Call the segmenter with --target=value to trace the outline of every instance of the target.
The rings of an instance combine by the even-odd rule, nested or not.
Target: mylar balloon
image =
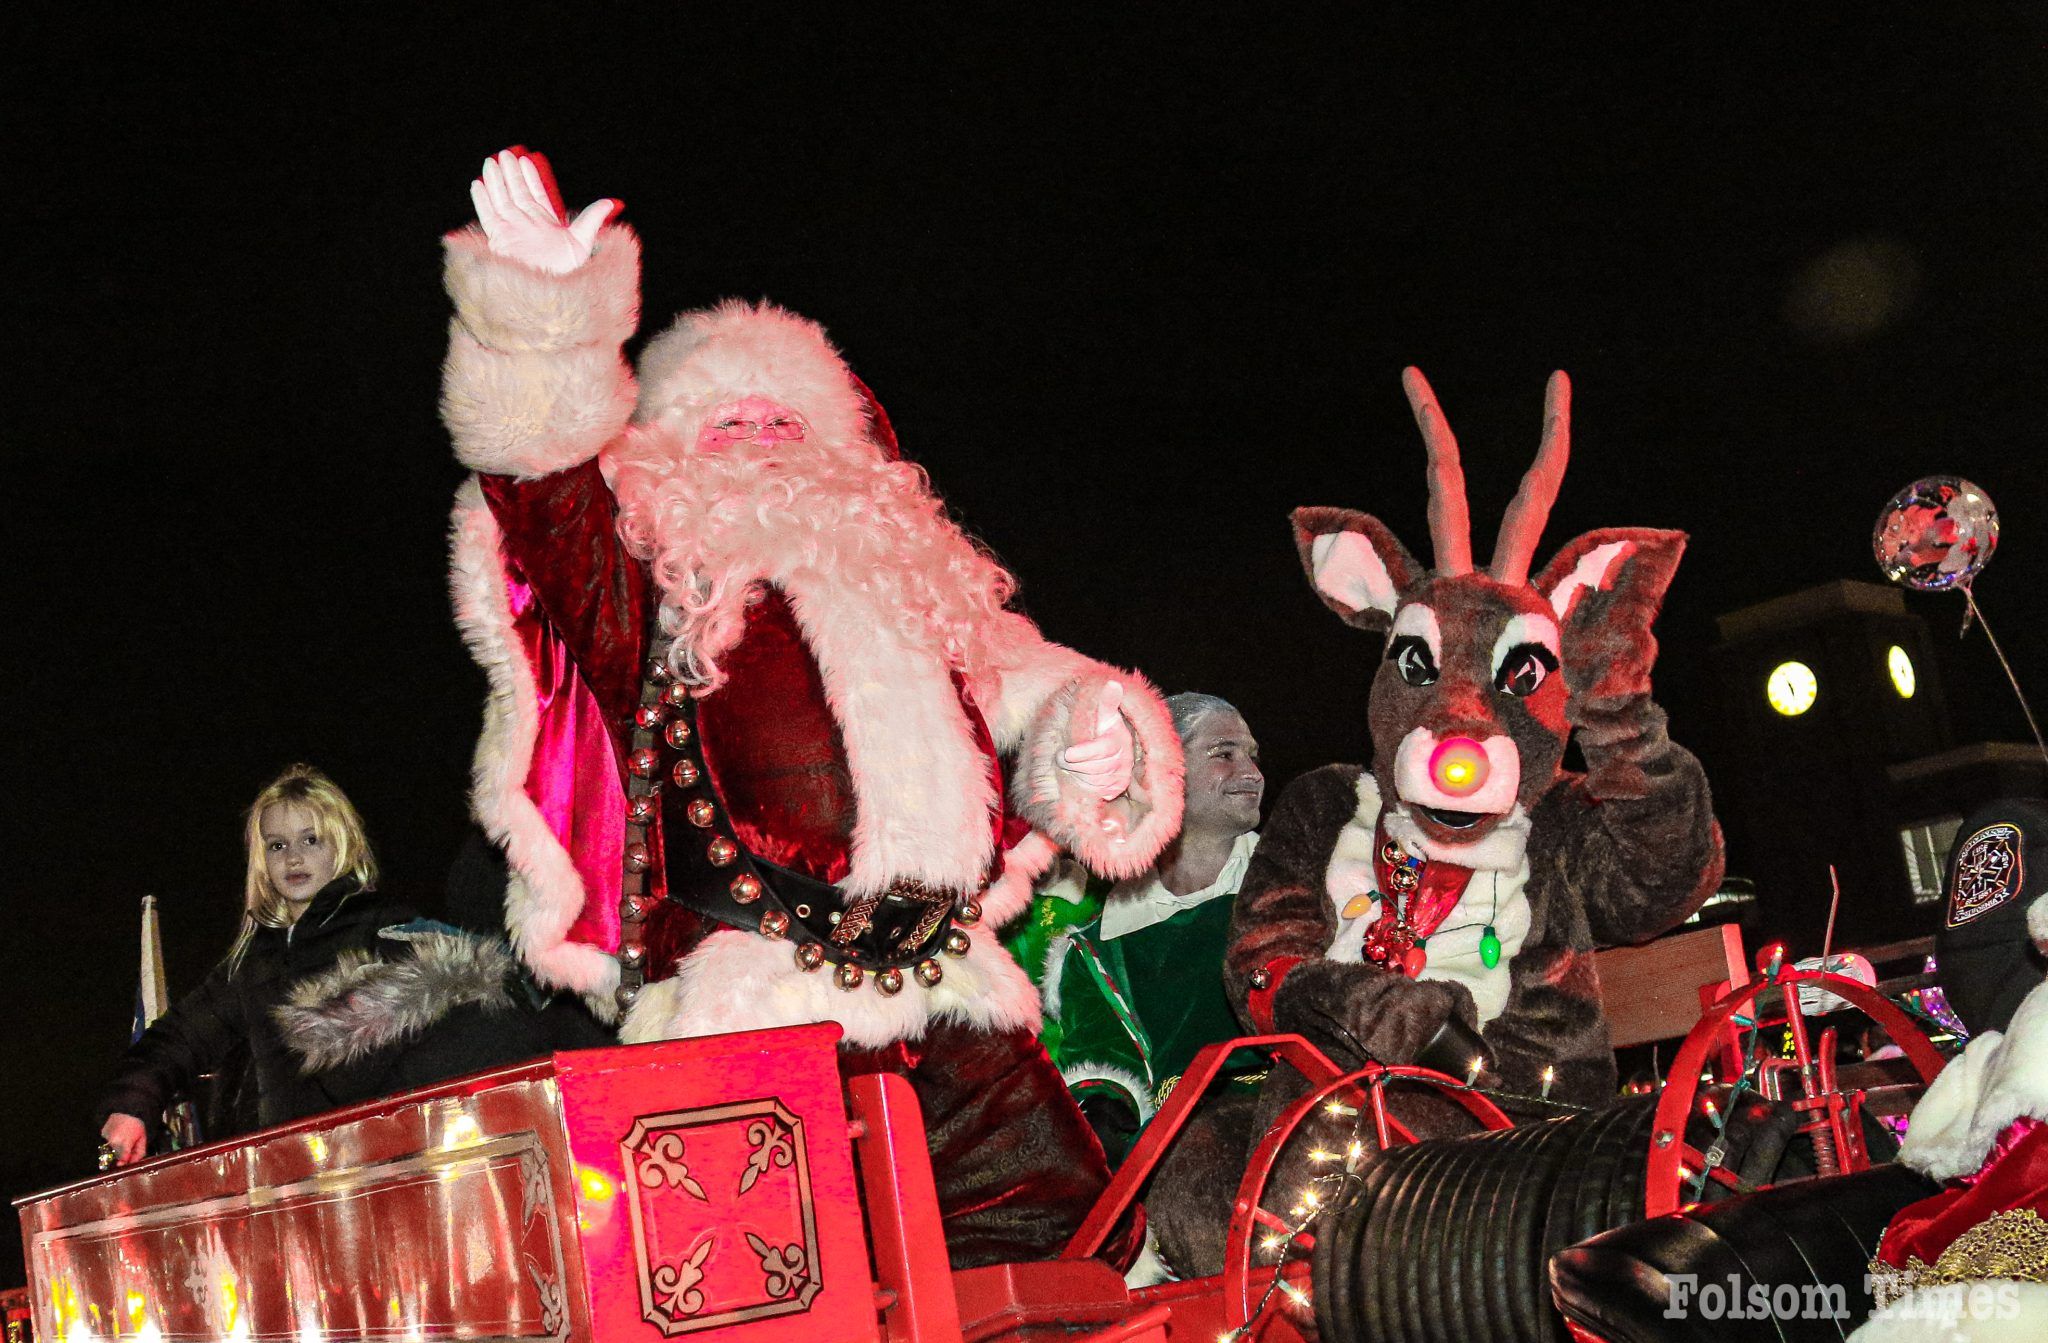
[[[1968,585],[1992,557],[2000,533],[1997,512],[1989,497],[1977,486],[1957,476],[1934,476],[1917,480],[1894,495],[1879,516],[1873,532],[1873,548],[1877,563],[1890,580],[1920,591],[1938,591]]]

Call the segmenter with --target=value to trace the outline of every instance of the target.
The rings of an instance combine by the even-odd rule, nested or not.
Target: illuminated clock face
[[[1892,683],[1901,698],[1911,699],[1916,687],[1916,675],[1914,666],[1907,652],[1900,646],[1894,645],[1889,648],[1887,655],[1887,664]]]
[[[1817,696],[1817,680],[1811,668],[1799,661],[1786,661],[1774,668],[1767,679],[1766,696],[1772,708],[1782,715],[1790,717],[1801,715],[1811,708]]]

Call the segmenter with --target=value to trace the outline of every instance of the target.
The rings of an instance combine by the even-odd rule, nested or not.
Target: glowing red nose
[[[1429,777],[1438,789],[1449,796],[1466,797],[1479,790],[1486,782],[1491,767],[1482,745],[1469,738],[1460,737],[1443,740],[1433,750],[1428,763]]]

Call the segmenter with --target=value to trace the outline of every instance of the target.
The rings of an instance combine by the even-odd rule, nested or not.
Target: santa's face
[[[771,445],[804,441],[809,428],[801,415],[771,399],[755,395],[724,403],[716,407],[699,433],[696,446],[699,451],[710,453],[724,452],[740,444],[755,442]]]

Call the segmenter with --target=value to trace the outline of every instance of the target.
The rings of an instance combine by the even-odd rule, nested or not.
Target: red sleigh
[[[1407,1136],[1383,1102],[1389,1086],[1438,1085],[1466,1108],[1480,1130],[1507,1128],[1506,1116],[1457,1078],[1377,1065],[1346,1074],[1296,1036],[1267,1037],[1212,1047],[1200,1055],[1060,1259],[952,1272],[947,1261],[920,1113],[908,1085],[893,1076],[840,1077],[836,1026],[814,1026],[555,1055],[187,1151],[21,1200],[35,1338],[45,1340],[576,1340],[616,1343],[703,1334],[736,1343],[992,1343],[1057,1337],[1103,1343],[1207,1343],[1245,1328],[1274,1343],[1300,1338],[1311,1298],[1335,1289],[1308,1281],[1315,1235],[1270,1211],[1265,1186],[1286,1138],[1318,1105],[1350,1105],[1378,1148],[1398,1149]],[[1259,1045],[1301,1070],[1314,1087],[1257,1145],[1237,1195],[1225,1274],[1134,1291],[1093,1254],[1134,1201],[1222,1061],[1239,1045]],[[1838,991],[1894,1027],[1924,1079],[1940,1062],[1921,1036],[1860,985],[1786,971],[1773,978],[1780,996],[1805,979]],[[1862,1151],[1842,1122],[1857,1100],[1830,1087],[1804,1098],[1804,1122],[1833,1133],[1841,1168],[1854,1169]],[[1762,981],[1711,1006],[1681,1053],[1682,1074],[1726,1040],[1731,1016],[1756,999]],[[1643,1202],[1655,1210],[1683,1196],[1672,1166],[1697,1153],[1652,1140]],[[1655,1113],[1658,1134],[1675,1128],[1694,1102],[1690,1087],[1671,1087]],[[1255,1265],[1279,1246],[1291,1254],[1280,1271]]]
[[[960,1343],[1090,1328],[1097,1339],[1163,1340],[1176,1317],[1215,1337],[1217,1285],[1156,1304],[1135,1301],[1112,1269],[1088,1258],[952,1272],[948,1267],[920,1114],[907,1084],[891,1076],[840,1079],[836,1027],[818,1026],[560,1054],[168,1156],[20,1201],[37,1339],[436,1340],[649,1340],[694,1335],[761,1343]]]

